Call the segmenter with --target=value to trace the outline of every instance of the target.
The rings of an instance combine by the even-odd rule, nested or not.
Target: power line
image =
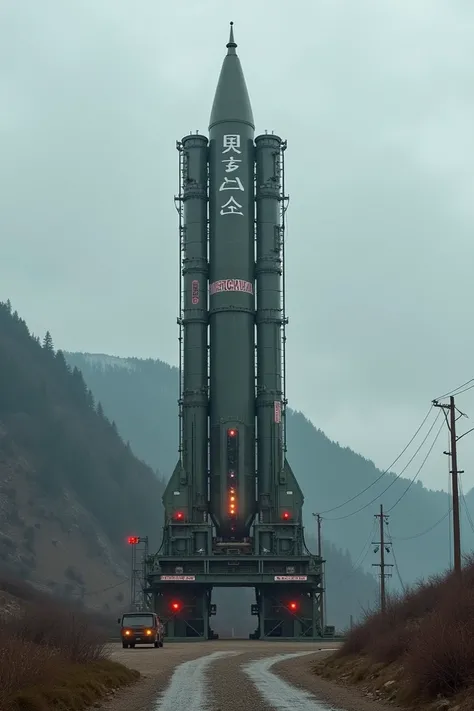
[[[94,595],[102,593],[120,586],[124,584],[130,580],[129,576],[121,581],[119,581],[119,582],[104,588],[93,591],[89,591],[84,593],[85,596]]]
[[[459,386],[448,392],[436,398],[436,400],[444,399],[445,398],[452,395],[456,395],[460,394],[457,390],[461,390],[461,388],[464,388],[472,383],[473,383],[470,387],[466,388],[466,390],[462,390],[462,392],[464,392],[474,387],[474,377]]]
[[[341,578],[335,583],[336,586],[343,582],[352,576],[361,567],[365,560],[370,550],[372,539],[374,537],[376,526],[376,521],[374,520],[371,528],[370,533],[359,555],[356,560],[356,564],[353,564],[351,572],[345,575]]]
[[[440,413],[439,412],[425,437],[411,458],[402,470],[397,474],[389,485],[379,494],[369,502],[352,513],[339,517],[330,518],[326,520],[335,521],[342,520],[350,517],[362,511],[370,506],[388,491],[402,475],[406,470],[414,459],[425,443],[439,418]]]
[[[452,510],[451,506],[450,509],[437,521],[433,525],[421,532],[407,537],[400,537],[398,536],[392,537],[393,540],[404,541],[412,540],[421,537],[425,535],[433,530],[449,516]]]
[[[405,490],[398,499],[388,511],[388,513],[393,510],[404,497],[408,492],[415,481],[419,475],[432,451],[435,445],[444,426],[444,422],[442,422],[433,442],[429,449],[418,470],[410,482]]]
[[[388,521],[387,522],[387,529],[390,539],[391,553],[393,557],[394,561],[394,565],[397,575],[399,581],[403,592],[404,593],[406,592],[406,588],[403,582],[400,572],[397,560],[395,554],[393,543],[393,538],[390,531]]]
[[[474,532],[474,523],[471,516],[463,490],[462,484],[461,477],[459,477],[459,487],[463,504],[465,509],[467,518],[472,531]]]
[[[392,468],[404,454],[412,443],[426,422],[433,408],[433,405],[431,405],[422,422],[408,443],[405,447],[387,469],[382,472],[372,483],[355,495],[339,505],[319,513],[324,514],[337,510],[358,498],[381,480],[386,474],[390,472]],[[337,519],[329,519],[332,520],[339,520]]]

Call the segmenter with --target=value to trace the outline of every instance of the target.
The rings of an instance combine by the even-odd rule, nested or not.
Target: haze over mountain
[[[139,425],[132,435],[141,434],[136,443],[156,470],[163,451],[165,462],[176,453],[167,438],[173,438],[174,413],[170,416],[167,429],[166,416],[160,417],[164,428],[155,427],[149,413],[160,411],[168,385],[165,378],[161,395],[152,387],[149,399],[140,404],[133,382],[123,382],[115,406],[121,413],[122,421],[118,426],[109,412],[87,386],[79,369],[67,363],[62,351],[56,351],[49,331],[41,341],[30,333],[26,324],[7,302],[0,305],[0,567],[34,583],[38,587],[106,611],[128,608],[130,598],[130,550],[125,540],[130,534],[149,535],[151,552],[156,551],[161,540],[163,518],[162,497],[164,482],[149,466],[135,456],[129,443],[122,440],[121,431],[128,440],[127,422]],[[378,587],[373,577],[353,569],[350,558],[327,544],[328,576],[335,580],[351,580],[353,587],[338,585],[328,605],[328,622],[346,628],[350,615],[361,614],[361,605],[373,605]],[[246,635],[255,628],[255,620],[249,615],[253,592],[217,591],[213,599],[219,606],[213,627],[222,634]],[[133,372],[133,365],[120,363],[119,373]],[[150,363],[149,382],[155,382],[156,365]],[[169,369],[169,382],[173,382],[173,370]],[[139,431],[149,421],[150,429]],[[308,538],[308,545],[314,549],[314,541]]]
[[[321,512],[323,516],[323,539],[350,553],[354,565],[371,572],[378,559],[370,543],[379,539],[374,517],[381,502],[390,516],[387,534],[393,534],[393,555],[387,556],[387,562],[397,563],[390,585],[394,589],[400,586],[400,576],[404,584],[446,569],[450,563],[450,527],[448,494],[441,491],[430,491],[418,481],[418,470],[439,432],[433,452],[444,449],[446,434],[437,411],[433,411],[401,462],[399,472],[422,445],[406,474],[410,479],[390,473],[383,475],[369,460],[330,440],[301,413],[290,410],[288,416],[288,457],[305,495],[304,515],[307,536],[315,531],[312,512]],[[69,363],[80,368],[89,387],[100,400],[109,416],[114,418],[120,431],[140,456],[167,480],[176,462],[178,441],[177,412],[178,370],[160,361],[116,358],[111,356],[74,353],[65,355]],[[467,512],[474,502],[474,492],[470,491],[462,500],[463,551],[468,553],[474,543],[473,527]],[[328,575],[328,587],[334,582]],[[353,497],[353,502],[340,506]]]
[[[93,606],[121,607],[128,597],[130,570],[130,554],[125,537],[142,525],[147,526],[152,547],[158,545],[162,508],[156,504],[163,492],[163,485],[148,466],[137,459],[120,437],[114,422],[105,416],[102,408],[94,399],[77,368],[69,368],[61,351],[55,351],[49,332],[41,342],[30,334],[27,325],[11,307],[9,303],[0,303],[0,564],[8,566],[18,574],[53,592],[80,599]]]
[[[408,441],[432,398],[473,376],[474,331],[469,328],[473,300],[474,223],[473,178],[474,126],[473,38],[474,4],[471,0],[326,1],[304,0],[289,5],[283,0],[268,3],[244,0],[231,4],[217,0],[159,2],[155,0],[5,1],[0,4],[0,131],[3,139],[0,166],[0,232],[8,249],[0,263],[1,298],[12,300],[35,333],[51,330],[60,348],[157,358],[177,365],[178,228],[173,199],[178,183],[178,157],[174,143],[192,130],[206,130],[231,18],[259,132],[274,131],[288,141],[285,183],[290,198],[286,239],[288,340],[288,398],[332,439],[340,441],[385,468]],[[441,452],[431,458],[419,476],[427,486],[447,488],[447,469]],[[474,436],[462,440],[460,464],[468,473],[468,461],[474,461]],[[443,289],[450,274],[456,274],[455,308]],[[472,393],[460,399],[460,407],[473,416]],[[463,347],[454,348],[445,328],[447,321]]]

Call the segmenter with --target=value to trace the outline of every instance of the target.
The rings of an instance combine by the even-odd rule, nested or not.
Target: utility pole
[[[386,542],[385,537],[384,525],[388,520],[388,515],[383,513],[383,506],[381,503],[380,508],[380,514],[376,514],[375,517],[379,519],[380,542],[374,542],[372,543],[380,548],[380,562],[372,564],[375,567],[380,567],[380,607],[382,614],[386,609],[386,578],[391,577],[391,574],[385,572],[386,568],[390,568],[394,565],[385,563],[385,553],[390,553],[389,543]],[[377,547],[374,552],[377,552]]]
[[[317,538],[318,556],[322,558],[322,550],[321,531],[321,523],[322,519],[320,515],[318,514],[316,515],[317,523]]]
[[[459,490],[458,475],[464,472],[458,469],[457,456],[457,444],[458,438],[456,435],[456,412],[454,396],[450,396],[450,400],[449,404],[441,404],[434,400],[432,405],[442,408],[444,414],[450,431],[450,452],[445,452],[445,454],[450,454],[451,458],[452,494],[453,526],[453,548],[454,570],[457,575],[461,575],[461,546],[460,523],[459,496]],[[449,410],[449,422],[446,414],[446,410]]]
[[[323,563],[321,562],[321,581],[320,604],[320,614],[321,634],[324,635],[324,578]],[[322,538],[321,533],[322,519],[322,515],[313,513],[313,517],[315,517],[317,524],[317,545],[318,557],[322,562]]]

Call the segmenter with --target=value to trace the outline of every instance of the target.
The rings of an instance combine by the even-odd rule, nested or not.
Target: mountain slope
[[[41,586],[67,596],[82,599],[90,605],[116,607],[128,600],[129,554],[125,538],[132,532],[139,534],[144,526],[154,547],[159,541],[162,518],[160,502],[163,486],[148,466],[136,459],[130,449],[119,437],[116,426],[105,417],[101,406],[96,406],[79,370],[69,368],[61,351],[55,352],[50,334],[46,335],[43,344],[29,333],[27,326],[9,304],[0,304],[0,562]]]
[[[406,474],[415,480],[395,476],[392,472],[382,476],[372,462],[330,440],[301,413],[290,410],[288,414],[288,457],[305,495],[304,513],[307,530],[312,531],[314,526],[311,512],[323,513],[323,538],[332,542],[336,547],[349,552],[355,562],[369,571],[378,560],[370,543],[379,539],[374,519],[381,501],[386,510],[397,504],[390,515],[387,533],[393,533],[393,545],[398,565],[391,582],[392,587],[398,586],[398,574],[407,583],[443,570],[449,565],[450,555],[449,520],[448,516],[449,498],[445,492],[430,491],[416,480],[417,459]],[[85,354],[67,354],[68,362],[81,368],[88,385],[101,400],[107,413],[115,418],[123,435],[128,438],[139,455],[168,478],[176,461],[178,436],[177,419],[178,370],[158,361],[142,361],[134,358],[109,360],[109,356]],[[463,506],[463,539],[466,553],[474,544],[473,529]],[[367,487],[367,491],[346,506],[340,506]],[[437,431],[437,425],[421,453],[421,459]],[[471,491],[466,497],[467,505],[474,504],[474,495]],[[394,563],[393,556],[388,555],[387,562]],[[380,482],[371,486],[380,477]]]

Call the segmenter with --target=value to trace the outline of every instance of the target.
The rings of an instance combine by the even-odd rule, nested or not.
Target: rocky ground
[[[315,675],[314,670],[315,662],[336,647],[336,643],[314,644],[223,640],[218,642],[168,643],[163,649],[141,648],[126,651],[114,644],[110,649],[111,658],[141,672],[142,680],[136,685],[116,694],[101,707],[101,711],[293,711],[321,711],[328,708],[337,711],[386,711],[388,707],[366,696]]]
[[[349,696],[357,695],[367,700],[381,702],[382,708],[401,709],[416,709],[416,711],[473,711],[474,707],[472,690],[469,689],[453,696],[449,699],[440,694],[432,701],[422,702],[418,701],[412,703],[404,702],[403,682],[406,678],[406,671],[400,662],[389,664],[376,663],[364,656],[355,656],[332,661],[327,655],[313,662],[313,671],[319,679],[321,684],[327,683],[331,685],[337,683],[340,689]]]

